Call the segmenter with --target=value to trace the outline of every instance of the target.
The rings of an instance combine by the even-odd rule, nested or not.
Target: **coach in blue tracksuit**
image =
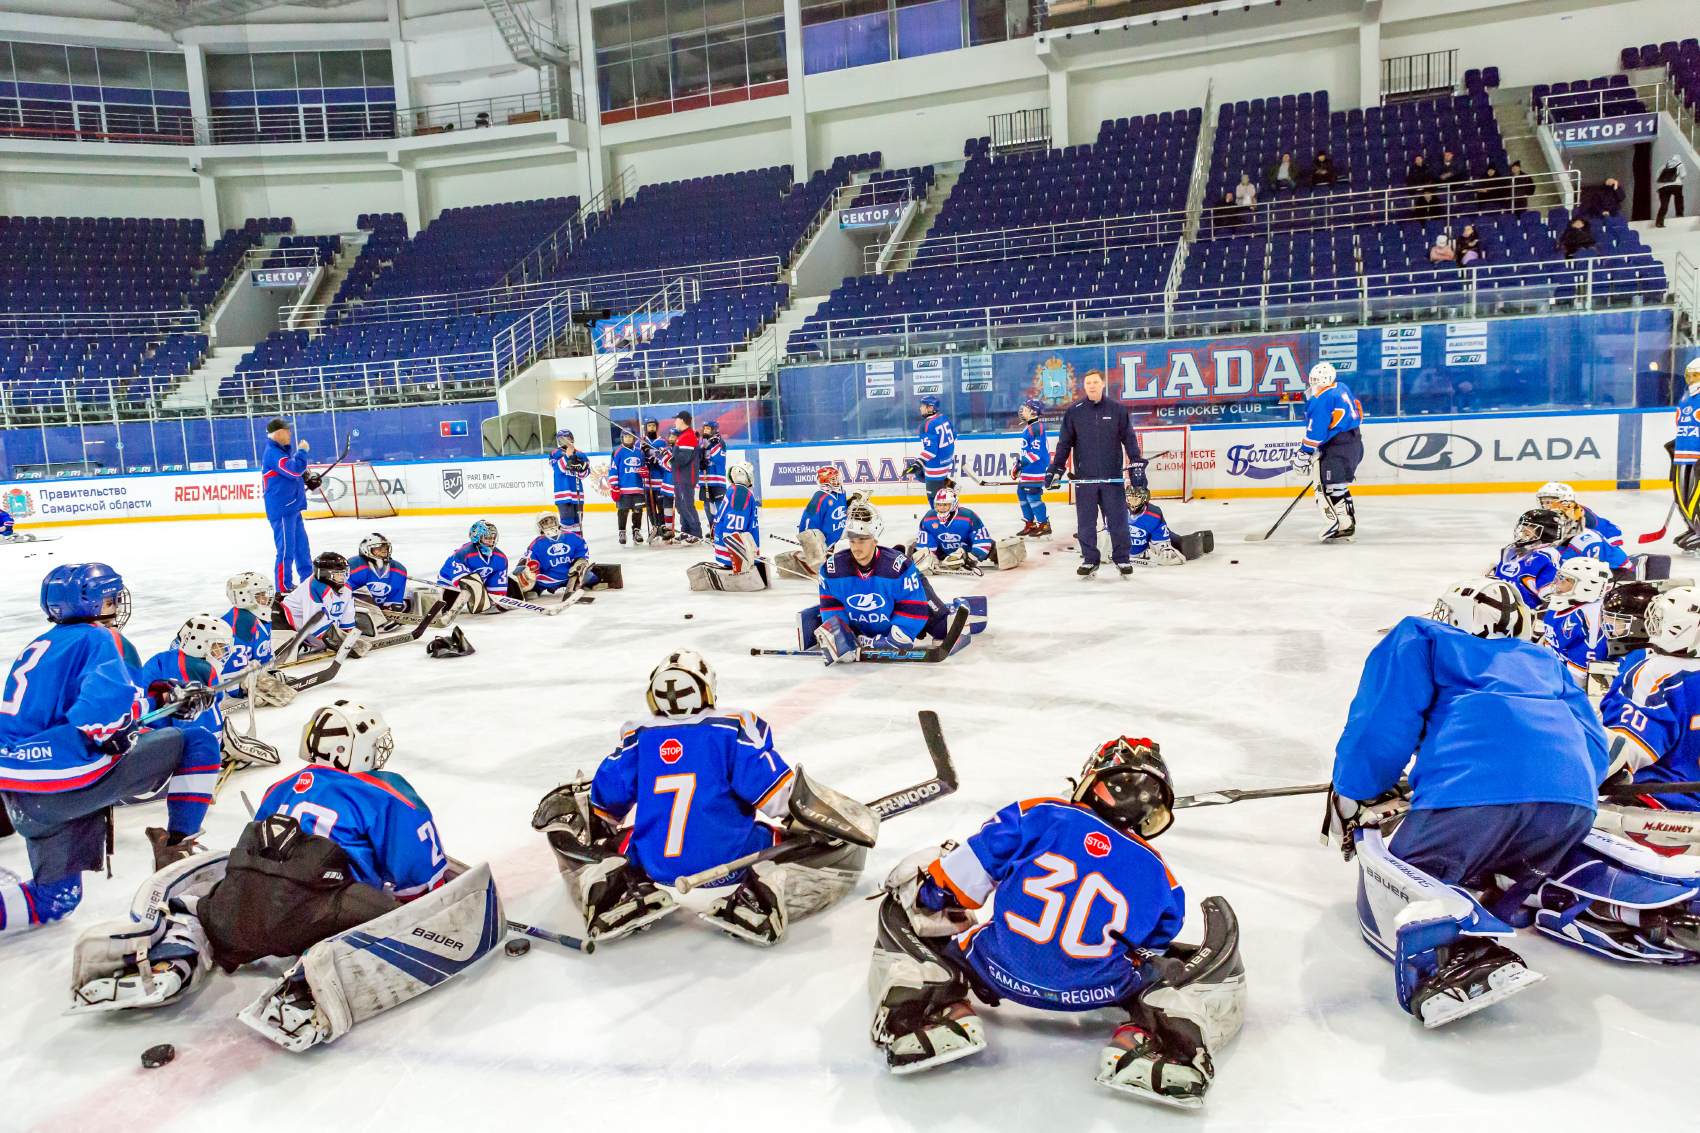
[[[291,450],[292,433],[289,424],[280,417],[268,422],[268,443],[262,464],[265,512],[272,529],[276,551],[276,593],[281,597],[314,573],[303,516],[306,504],[306,492],[308,476],[307,463],[308,442],[303,440],[296,451]]]
[[[1046,479],[1046,490],[1056,490],[1072,457],[1078,533],[1083,562],[1076,572],[1084,578],[1096,572],[1101,562],[1096,533],[1101,513],[1111,537],[1113,562],[1124,576],[1133,573],[1124,473],[1138,486],[1146,484],[1145,467],[1128,407],[1106,396],[1106,380],[1098,370],[1086,372],[1082,381],[1084,396],[1063,413],[1058,443]]]

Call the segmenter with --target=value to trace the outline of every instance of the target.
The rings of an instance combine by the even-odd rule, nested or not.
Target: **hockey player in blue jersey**
[[[1692,725],[1700,716],[1700,591],[1683,586],[1660,594],[1648,601],[1644,619],[1647,649],[1626,659],[1615,682],[1600,704],[1600,715],[1613,736],[1613,775],[1651,784],[1700,781],[1700,733]],[[1700,794],[1644,795],[1643,806],[1700,812]]]
[[[754,467],[740,460],[731,466],[728,473],[731,487],[714,518],[713,533],[715,561],[694,563],[686,569],[688,581],[692,591],[753,591],[767,589],[771,584],[768,563],[760,557],[759,505],[753,491]]]
[[[1619,526],[1579,502],[1571,485],[1560,482],[1548,482],[1536,492],[1538,507],[1558,512],[1562,516],[1574,519],[1589,531],[1596,533],[1615,547],[1621,547],[1623,537]]]
[[[180,629],[173,646],[149,658],[138,671],[137,682],[155,703],[164,703],[180,687],[212,686],[218,682],[218,673],[230,655],[234,641],[229,625],[210,614],[192,616]],[[216,691],[204,711],[170,718],[156,725],[174,727],[184,733],[184,750],[172,788],[183,799],[209,806],[214,802],[213,791],[222,762],[224,719],[220,706],[224,693]],[[144,831],[155,849],[156,868],[190,852],[179,836],[163,828],[149,827]]]
[[[616,506],[616,519],[619,543],[624,546],[627,541],[627,521],[630,516],[633,543],[643,545],[642,522],[648,495],[648,464],[637,442],[637,435],[628,429],[622,432],[621,443],[611,456],[607,478],[608,491]]]
[[[14,536],[15,518],[7,511],[0,509],[0,538],[8,539]]]
[[[941,569],[979,573],[986,564],[996,565],[996,547],[983,522],[976,513],[959,505],[957,494],[953,489],[946,487],[938,490],[933,499],[931,512],[922,516],[912,558],[915,566],[924,575],[930,575]]]
[[[306,506],[306,490],[319,488],[320,476],[308,470],[308,441],[302,440],[292,452],[292,427],[283,418],[274,418],[267,425],[268,444],[261,460],[264,509],[273,534],[276,552],[275,587],[283,594],[311,574],[311,553],[302,514]]]
[[[1145,485],[1129,484],[1126,489],[1129,517],[1131,560],[1135,565],[1154,566],[1184,565],[1186,559],[1172,544],[1171,533],[1161,512],[1150,506],[1150,491]]]
[[[1363,939],[1394,964],[1398,1003],[1427,1027],[1439,1026],[1506,998],[1543,978],[1527,969],[1519,955],[1495,941],[1513,936],[1507,916],[1523,924],[1522,903],[1588,833],[1608,764],[1607,737],[1585,694],[1552,651],[1533,643],[1533,617],[1508,581],[1476,579],[1453,586],[1428,617],[1406,617],[1370,652],[1336,752],[1330,814],[1360,860],[1358,908]],[[1397,832],[1384,844],[1383,832],[1397,820]],[[1409,766],[1409,789],[1400,785]]]
[[[705,421],[698,430],[701,442],[699,459],[701,471],[699,479],[700,495],[711,523],[718,508],[728,489],[728,459],[724,441],[714,421]]]
[[[1028,399],[1021,407],[1019,413],[1023,425],[1020,450],[1014,460],[1018,499],[1025,523],[1018,535],[1024,537],[1048,536],[1052,533],[1043,496],[1043,488],[1050,462],[1047,433],[1041,419],[1046,404],[1038,399]]]
[[[1292,460],[1293,472],[1309,476],[1314,461],[1317,487],[1316,499],[1326,525],[1319,538],[1324,542],[1349,541],[1355,534],[1355,506],[1349,490],[1364,451],[1360,427],[1363,417],[1361,406],[1348,387],[1338,382],[1334,365],[1321,361],[1310,370],[1306,403],[1306,428],[1299,451]]]
[[[469,539],[451,554],[439,572],[437,584],[444,587],[462,586],[462,579],[476,579],[476,590],[470,600],[463,600],[460,607],[472,613],[501,613],[504,608],[482,597],[489,594],[505,595],[508,583],[509,565],[507,557],[498,547],[498,529],[490,521],[480,519],[469,527]]]
[[[671,542],[673,529],[672,505],[673,483],[670,467],[671,455],[671,438],[663,439],[660,435],[659,422],[647,419],[644,423],[644,435],[638,442],[646,461],[649,522],[648,542],[652,545]]]
[[[898,549],[881,547],[876,543],[884,524],[873,504],[858,498],[847,508],[846,529],[850,547],[831,556],[823,566],[818,607],[803,614],[805,634],[822,650],[826,665],[859,660],[860,649],[899,650],[941,643],[947,634],[951,607],[939,600],[913,562]],[[965,648],[971,637],[961,633],[952,649],[953,653]]]
[[[1684,375],[1686,391],[1677,403],[1675,435],[1671,450],[1673,464],[1672,479],[1676,505],[1688,529],[1673,540],[1683,551],[1700,552],[1700,355],[1688,362]]]
[[[532,826],[547,835],[573,902],[585,921],[587,938],[599,942],[615,940],[670,914],[678,905],[662,886],[784,842],[795,841],[796,848],[712,884],[733,889],[715,900],[700,919],[739,939],[765,947],[783,940],[791,922],[827,908],[851,892],[867,856],[862,845],[811,839],[812,827],[791,803],[794,789],[829,801],[840,796],[811,782],[806,788],[776,750],[770,726],[755,714],[718,707],[715,671],[698,653],[673,652],[650,673],[646,700],[654,718],[629,721],[621,727],[618,748],[600,763],[590,784],[580,782],[555,789],[540,802]]]
[[[1574,556],[1559,562],[1549,595],[1548,606],[1543,615],[1544,642],[1558,654],[1578,683],[1584,683],[1591,663],[1607,660],[1609,643],[1604,622],[1603,600],[1612,580],[1612,571],[1603,562],[1584,556]]]
[[[269,581],[257,572],[246,572],[230,577],[226,585],[226,594],[232,606],[221,618],[231,627],[233,640],[230,653],[219,675],[220,680],[235,674],[256,661],[269,669],[273,656],[271,615],[275,593]],[[242,695],[242,689],[232,690],[232,695]]]
[[[357,595],[390,614],[408,609],[408,569],[393,557],[392,543],[386,535],[374,532],[361,540],[357,555],[349,561],[348,588]]]
[[[573,433],[562,428],[556,435],[556,447],[549,457],[553,481],[553,497],[563,529],[576,535],[582,535],[582,513],[584,505],[583,476],[590,471],[589,459],[575,449]]]
[[[508,593],[511,597],[524,598],[540,593],[561,591],[566,594],[594,584],[587,545],[581,536],[565,529],[557,515],[546,512],[537,516],[535,526],[537,535],[527,549],[519,567],[510,581]]]
[[[185,735],[172,727],[144,730],[139,718],[152,707],[126,661],[116,625],[129,608],[129,595],[119,574],[103,563],[56,566],[43,580],[39,601],[52,627],[23,648],[0,689],[0,797],[17,832],[26,839],[32,880],[0,879],[0,934],[56,920],[73,910],[81,899],[81,872],[101,869],[107,860],[106,811],[121,801],[168,787],[167,846],[155,843],[156,867],[188,853],[206,812],[206,784],[198,767],[186,761]],[[203,686],[182,683],[160,697],[186,717],[207,710],[213,694]]]
[[[955,446],[956,438],[951,422],[941,413],[939,397],[927,394],[920,399],[922,422],[920,433],[919,473],[925,484],[928,504],[930,511],[939,490],[943,488],[955,471]]]
[[[1172,944],[1185,919],[1185,892],[1149,842],[1172,825],[1174,796],[1166,766],[1152,740],[1122,737],[1102,745],[1088,760],[1069,797],[1029,799],[1004,807],[961,845],[950,843],[910,855],[885,882],[869,986],[875,1014],[870,1036],[894,1074],[909,1074],[972,1055],[986,1048],[985,1027],[969,1001],[970,994],[994,1008],[1004,999],[1043,1011],[1080,1012],[1116,1006],[1130,1015],[1100,1053],[1097,1083],[1141,1098],[1190,1109],[1200,1106],[1215,1074],[1214,1055],[1238,1030],[1244,1013],[1245,982],[1233,912],[1220,897],[1203,902],[1207,923],[1203,947]],[[990,903],[993,915],[977,920],[972,913]]]
[[[1557,564],[1563,558],[1557,546],[1561,540],[1561,521],[1556,513],[1540,509],[1533,509],[1520,516],[1514,529],[1514,540],[1502,550],[1498,561],[1488,572],[1488,576],[1501,579],[1514,584],[1523,603],[1531,611],[1541,608],[1556,577]]]
[[[782,574],[788,577],[818,579],[820,567],[842,538],[847,501],[843,488],[842,472],[836,465],[824,465],[816,470],[817,489],[804,509],[798,525],[798,550],[784,552],[776,557],[775,562]]]

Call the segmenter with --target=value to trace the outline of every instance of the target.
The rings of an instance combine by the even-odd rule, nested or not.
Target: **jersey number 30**
[[[1051,942],[1062,922],[1062,934],[1058,944],[1066,955],[1083,959],[1108,957],[1117,945],[1114,933],[1125,930],[1129,908],[1126,898],[1097,872],[1089,873],[1080,883],[1072,899],[1057,891],[1077,879],[1077,867],[1073,861],[1056,853],[1045,853],[1035,859],[1034,864],[1046,871],[1045,876],[1029,878],[1022,884],[1024,892],[1042,901],[1045,906],[1036,922],[1005,911],[1005,922],[1011,930],[1042,945]],[[1095,900],[1101,896],[1111,905],[1111,916],[1095,945],[1081,940]],[[1065,924],[1064,906],[1069,906]]]

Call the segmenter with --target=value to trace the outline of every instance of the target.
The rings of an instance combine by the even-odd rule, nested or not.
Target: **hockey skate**
[[[1412,996],[1409,1010],[1428,1029],[1439,1027],[1499,1002],[1543,980],[1545,975],[1527,969],[1520,955],[1490,940],[1464,941],[1437,949],[1440,959],[1438,968],[1420,981]]]
[[[762,877],[754,869],[732,894],[717,899],[708,910],[699,914],[700,918],[728,935],[762,947],[769,947],[779,942],[786,934],[788,922],[784,901],[767,883],[776,869],[770,865]]]
[[[330,1033],[330,1021],[317,1006],[304,976],[298,968],[275,988],[270,995],[244,1009],[238,1016],[239,1021],[288,1050],[299,1053],[327,1039]]]
[[[95,979],[74,990],[74,1004],[69,1013],[148,1008],[162,1005],[180,994],[189,982],[188,977],[192,970],[189,960],[148,961],[148,969],[145,974],[138,965],[131,965],[124,973]]]
[[[1319,508],[1327,525],[1319,536],[1319,543],[1344,543],[1354,541],[1356,532],[1355,503],[1349,495],[1335,499],[1319,492],[1317,497]]]
[[[891,1036],[890,1041],[882,1044],[890,1072],[895,1075],[906,1075],[929,1069],[976,1054],[987,1047],[983,1025],[967,1001],[960,1001],[926,1011],[919,1002],[905,1003],[893,1009],[884,1020],[883,1029]]]
[[[1700,963],[1700,916],[1695,915],[1696,897],[1700,895],[1700,857],[1604,830],[1595,827],[1530,898],[1536,930],[1573,947],[1622,961],[1682,965]],[[1682,812],[1651,812],[1679,816]]]
[[[615,940],[640,930],[672,912],[678,907],[672,895],[660,889],[621,856],[616,855],[585,865],[569,879],[569,891],[585,920],[587,937],[599,943]]]
[[[1115,1037],[1101,1052],[1100,1068],[1095,1080],[1098,1085],[1148,1101],[1179,1108],[1200,1109],[1214,1073],[1209,1053],[1201,1048],[1196,1057],[1198,1065],[1190,1065],[1165,1057],[1151,1036],[1131,1024],[1125,1024],[1117,1030]]]
[[[194,836],[185,836],[175,843],[170,841],[171,832],[163,828],[146,828],[145,834],[152,846],[156,872],[184,858],[201,851]]]

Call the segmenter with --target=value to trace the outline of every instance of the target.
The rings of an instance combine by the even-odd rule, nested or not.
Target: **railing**
[[[618,367],[598,383],[604,391],[618,391],[641,387],[660,389],[681,383],[720,387],[730,384],[747,389],[766,389],[781,362],[776,319],[770,319],[754,334],[743,341],[654,349],[637,349],[620,355]]]
[[[988,130],[993,153],[1018,152],[1029,149],[1050,148],[1052,136],[1048,106],[1035,109],[1010,112],[988,116]]]
[[[144,336],[152,337],[183,333],[198,333],[201,328],[201,314],[193,309],[138,312],[115,311],[47,312],[0,312],[0,338],[85,337]]]
[[[195,143],[201,145],[278,144],[389,139],[397,137],[397,115],[394,103],[343,104],[225,108],[209,110],[207,118],[194,120]]]
[[[562,346],[568,346],[567,353],[584,353],[588,348],[588,325],[574,319],[575,313],[583,317],[589,298],[582,290],[567,288],[559,291],[549,301],[495,335],[491,345],[491,363],[493,380],[498,385],[510,380],[538,359],[563,353]]]
[[[550,91],[426,105],[399,112],[397,118],[398,132],[404,136],[424,136],[456,131],[568,118],[578,121],[584,121],[583,97],[575,92]]]
[[[264,268],[297,267],[320,267],[320,251],[316,246],[268,247],[246,248],[239,268],[240,272]]]
[[[1185,208],[1187,218],[1184,235],[1189,239],[1195,238],[1211,167],[1216,123],[1213,80],[1208,80],[1201,127],[1196,143],[1195,165],[1190,179]]]
[[[1532,93],[1530,100],[1531,115],[1537,124],[1560,124],[1655,111],[1665,106],[1664,83],[1638,84],[1545,95],[1540,104],[1535,106]]]
[[[1381,100],[1384,104],[1390,101],[1431,97],[1438,93],[1455,91],[1459,81],[1457,65],[1458,50],[1452,49],[1381,60]]]
[[[592,198],[583,204],[575,215],[544,239],[507,272],[503,279],[503,286],[521,285],[546,280],[557,271],[560,262],[589,237],[593,219],[599,225],[601,216],[611,211],[615,203],[635,196],[639,186],[635,168],[628,166]]]
[[[818,210],[804,231],[794,243],[786,258],[786,265],[795,265],[798,258],[821,229],[834,218],[839,210],[846,207],[865,186],[852,183],[836,187]]]
[[[1676,324],[1673,329],[1678,341],[1692,345],[1700,341],[1700,267],[1683,252],[1678,250],[1675,258],[1671,281],[1672,294],[1677,308]]]
[[[700,284],[694,279],[686,277],[671,281],[642,305],[626,316],[634,328],[645,316],[674,311],[683,312],[700,299]],[[629,352],[614,350],[601,350],[594,354],[592,391],[601,391],[605,382],[613,377],[621,362]]]
[[[1223,333],[1359,325],[1430,318],[1481,318],[1503,315],[1579,311],[1662,302],[1668,286],[1644,286],[1629,274],[1658,266],[1644,253],[1632,256],[1600,256],[1574,260],[1491,263],[1481,267],[1427,269],[1309,281],[1275,282],[1115,296],[810,321],[791,336],[805,347],[791,352],[786,361],[834,361],[928,353],[1005,349],[1018,346],[1079,344],[1145,337],[1168,338]]]

